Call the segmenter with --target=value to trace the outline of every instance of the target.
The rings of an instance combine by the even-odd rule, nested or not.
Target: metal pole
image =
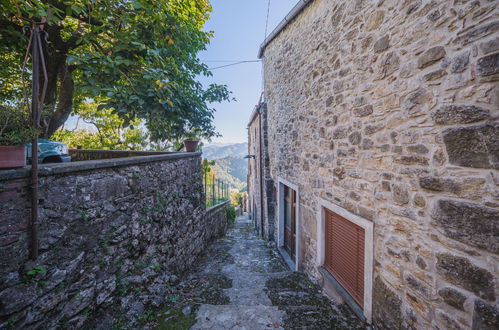
[[[205,203],[206,205],[207,193],[207,172],[205,169],[204,178],[204,191],[205,199]]]
[[[31,190],[32,194],[31,207],[32,211],[30,225],[30,232],[31,236],[30,247],[30,257],[32,260],[36,260],[38,256],[38,176],[38,138],[36,135],[32,141],[31,164]],[[32,122],[33,128],[38,129],[39,107],[39,94],[40,72],[40,56],[39,49],[40,35],[40,30],[39,26],[35,25],[33,33],[32,56]]]
[[[215,176],[213,173],[212,190],[212,201],[211,206],[215,205],[214,204],[215,198]]]

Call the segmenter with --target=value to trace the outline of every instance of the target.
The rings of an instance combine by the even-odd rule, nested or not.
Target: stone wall
[[[191,266],[210,240],[224,233],[228,222],[222,205],[206,211],[202,183],[200,153],[173,154],[46,165],[40,165],[40,226],[39,241],[40,255],[36,261],[28,260],[28,220],[30,216],[30,202],[28,190],[28,169],[0,171],[0,327],[30,328],[79,327],[98,309],[107,308],[118,311],[124,317],[134,318],[148,306],[159,306],[167,297],[166,291],[177,273],[183,272]]]
[[[207,209],[205,218],[204,218],[206,234],[209,237],[219,237],[223,236],[226,232],[228,227],[227,208],[231,201],[227,201],[211,207]]]
[[[373,319],[381,328],[463,328],[486,329],[498,327],[497,301],[499,285],[498,243],[499,211],[499,26],[497,1],[451,1],[405,0],[349,1],[315,0],[264,49],[265,99],[268,105],[268,120],[270,167],[274,181],[279,176],[300,187],[301,269],[317,280],[317,198],[322,198],[374,223],[374,259]]]
[[[90,149],[69,149],[69,153],[72,161],[82,161],[91,160],[106,159],[119,158],[141,156],[154,155],[169,154],[170,152],[143,151],[112,150]]]

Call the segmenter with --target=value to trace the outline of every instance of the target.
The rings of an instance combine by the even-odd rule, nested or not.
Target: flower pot
[[[185,151],[188,152],[195,152],[197,147],[199,143],[199,141],[197,140],[184,140],[183,143],[184,143]]]
[[[0,168],[10,168],[21,167],[26,166],[26,160],[25,145],[21,146],[0,146]]]

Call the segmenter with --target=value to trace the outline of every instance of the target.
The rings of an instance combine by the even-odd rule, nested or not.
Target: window
[[[329,271],[360,306],[363,306],[364,290],[364,256],[365,234],[364,229],[327,209],[325,211],[325,254],[324,267]]]
[[[371,323],[372,313],[372,298],[374,247],[374,239],[373,235],[374,227],[373,222],[352,213],[333,203],[321,198],[317,197],[317,262],[318,271],[322,274],[324,281],[328,282],[328,288],[335,291],[335,293],[343,297],[345,301],[359,317],[366,319],[367,323]]]

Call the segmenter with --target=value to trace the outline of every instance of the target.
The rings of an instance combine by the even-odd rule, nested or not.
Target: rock
[[[460,185],[456,182],[452,180],[439,177],[426,176],[419,178],[419,184],[422,188],[435,191],[444,191],[451,192],[457,195],[461,190]]]
[[[407,190],[407,189],[400,185],[394,184],[392,184],[392,194],[394,202],[399,205],[404,205],[408,203],[409,201],[409,194]]]
[[[95,291],[95,287],[94,286],[78,292],[64,307],[63,314],[65,317],[70,318],[74,316],[79,313],[86,308],[92,303],[94,296]]]
[[[145,308],[144,304],[143,304],[140,302],[133,302],[131,305],[131,307],[127,314],[130,316],[128,317],[134,317],[141,316],[143,313],[144,315]]]
[[[374,146],[374,142],[371,140],[367,138],[364,138],[362,142],[362,146],[360,147],[364,150],[367,150],[372,148]]]
[[[426,202],[423,196],[418,194],[416,194],[414,198],[414,202],[416,206],[423,207],[427,206],[426,205]]]
[[[403,106],[404,109],[409,115],[418,114],[422,111],[422,105],[428,104],[432,99],[433,95],[432,95],[431,91],[427,90],[428,89],[421,88],[407,96],[404,101]]]
[[[455,315],[450,314],[450,315],[443,311],[439,309],[435,310],[436,319],[443,325],[445,329],[459,330],[463,329],[456,320],[454,316]]]
[[[11,314],[22,310],[28,306],[35,301],[38,297],[35,285],[24,284],[20,284],[13,287],[8,288],[0,292],[0,316],[6,316]]]
[[[416,259],[416,263],[418,266],[420,268],[424,270],[428,268],[426,261],[420,256],[419,255]]]
[[[422,69],[435,63],[446,56],[445,47],[440,46],[436,46],[429,49],[419,56],[418,61],[418,69]]]
[[[459,73],[465,70],[468,65],[469,61],[469,57],[470,53],[466,52],[457,56],[452,59],[450,67],[450,72],[453,73]]]
[[[367,125],[364,129],[364,133],[367,135],[371,135],[383,129],[385,127],[381,124],[377,124],[379,125]]]
[[[60,303],[67,298],[67,294],[63,291],[54,290],[46,295],[39,298],[35,302],[30,309],[27,315],[26,322],[27,324],[31,324],[39,321],[43,319],[45,314],[46,313],[52,310]]]
[[[448,129],[443,132],[443,137],[450,163],[455,165],[480,168],[490,168],[499,169],[499,124],[483,124],[485,125],[463,127]]]
[[[352,145],[356,145],[360,144],[361,140],[362,137],[360,132],[353,132],[353,133],[349,135],[348,139],[349,141]]]
[[[389,48],[390,47],[389,42],[389,36],[385,36],[376,41],[373,47],[374,52],[377,53],[381,52]]]
[[[463,34],[458,33],[458,37],[453,40],[453,44],[465,45],[473,41],[481,38],[493,33],[499,29],[499,20],[471,29]]]
[[[52,222],[47,224],[47,229],[42,232],[39,243],[39,247],[41,251],[45,251],[49,249],[53,245],[58,242],[65,233],[66,227],[60,224],[54,223]]]
[[[378,28],[383,22],[385,14],[384,11],[376,11],[368,16],[365,26],[366,31],[371,31]]]
[[[467,244],[473,245],[499,254],[499,233],[497,229],[499,225],[499,210],[484,207],[478,204],[452,200],[442,199],[437,201],[434,209],[432,215],[436,225],[443,230],[444,235]]]
[[[182,313],[187,316],[191,314],[192,310],[192,307],[190,306],[186,306],[186,307],[182,309]]]
[[[406,165],[418,165],[427,166],[428,164],[428,158],[421,156],[402,156],[395,159],[395,162],[398,163]]]
[[[479,46],[484,55],[485,54],[486,54],[499,50],[499,37],[496,37],[496,38],[483,42]]]
[[[472,330],[497,330],[499,327],[499,313],[498,308],[494,306],[477,299],[475,301],[473,314],[472,325]]]
[[[444,69],[438,69],[438,70],[431,72],[423,76],[423,80],[428,81],[432,81],[440,78],[448,74],[447,73]]]
[[[403,319],[401,309],[402,301],[385,283],[379,276],[374,279],[373,298],[373,310],[374,318],[382,328],[391,329],[402,329]]]
[[[331,96],[327,98],[326,101],[326,107],[330,107],[334,102],[334,96]]]
[[[348,133],[348,127],[344,126],[339,126],[341,127],[338,127],[334,130],[332,135],[333,139],[337,139],[346,138]]]
[[[436,110],[432,115],[432,118],[435,123],[441,125],[467,124],[476,122],[488,119],[490,111],[487,109],[471,105],[445,105]]]
[[[495,299],[494,288],[494,276],[488,271],[472,264],[468,259],[446,253],[438,253],[436,267],[437,273],[441,275],[443,279],[451,283],[474,293],[478,296],[487,300],[493,301]]]
[[[411,145],[407,147],[407,150],[412,153],[423,154],[425,154],[429,152],[428,148],[424,145],[420,144],[416,144],[418,145]]]
[[[116,288],[116,282],[114,277],[113,277],[98,283],[97,286],[97,291],[96,304],[99,305],[105,302],[112,294]]]
[[[476,71],[479,76],[487,76],[495,74],[499,72],[499,53],[495,53],[495,54],[488,55],[477,60]]]
[[[364,117],[369,115],[373,113],[373,106],[371,105],[365,105],[367,106],[356,108],[354,108],[353,111],[354,116],[359,117]]]
[[[45,281],[44,290],[49,291],[53,289],[61,283],[63,282],[66,277],[68,271],[59,269],[55,269],[55,270],[51,272],[47,279]]]
[[[405,280],[409,287],[420,294],[427,298],[429,298],[431,294],[431,289],[425,284],[424,284],[411,275],[410,274],[405,276]]]
[[[396,52],[391,51],[393,52],[386,53],[382,58],[379,63],[377,71],[376,79],[382,79],[387,77],[399,69],[400,63],[400,59]]]
[[[466,300],[466,296],[465,296],[457,290],[453,288],[449,287],[445,287],[447,288],[440,289],[438,292],[439,296],[449,305],[457,309],[464,311],[464,303]]]

